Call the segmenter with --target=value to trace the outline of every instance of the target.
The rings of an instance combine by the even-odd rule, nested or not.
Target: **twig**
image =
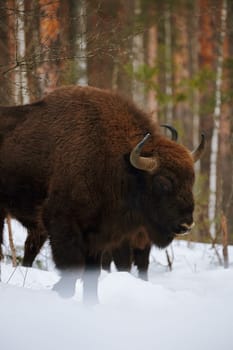
[[[28,272],[28,268],[26,268],[26,271],[24,277],[23,283],[23,287],[25,287],[26,280]]]
[[[172,267],[173,259],[170,258],[169,254],[167,249],[166,248],[165,253],[167,258],[169,270],[172,271]]]
[[[9,278],[6,282],[6,284],[8,284],[15,273],[18,267],[19,266],[16,266],[11,274]]]
[[[213,240],[212,246],[215,252],[219,262],[219,265],[222,266],[223,264],[222,258],[221,257],[216,247],[216,245],[214,241]]]

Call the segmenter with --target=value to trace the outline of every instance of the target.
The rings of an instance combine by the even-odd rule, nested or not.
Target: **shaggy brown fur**
[[[194,179],[193,158],[187,149],[159,134],[159,129],[151,117],[117,94],[95,88],[87,87],[68,86],[56,90],[40,101],[24,106],[0,108],[0,207],[18,218],[24,218],[25,222],[38,217],[48,233],[56,266],[63,271],[71,271],[68,281],[74,284],[79,268],[99,268],[101,252],[118,246],[126,239],[130,239],[137,234],[139,227],[143,227],[150,240],[159,247],[166,247],[181,230],[181,223],[191,224],[194,206],[192,191]],[[151,157],[156,156],[159,166],[155,172],[150,173],[136,169],[129,163],[129,156],[131,151],[148,131],[152,136],[143,148],[142,155]],[[64,274],[58,289],[65,279]]]

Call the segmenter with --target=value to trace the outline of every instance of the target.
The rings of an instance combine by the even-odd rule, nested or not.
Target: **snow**
[[[111,274],[102,270],[99,282],[99,297],[100,301],[98,305],[88,306],[82,304],[82,283],[77,281],[75,298],[69,299],[62,299],[51,289],[58,280],[59,276],[51,261],[47,262],[50,271],[40,270],[36,268],[24,268],[20,266],[15,269],[5,260],[1,265],[0,302],[0,349],[5,350],[21,349],[46,350],[80,349],[111,350],[119,349],[136,350],[168,350],[172,349],[187,350],[213,350],[217,349],[232,350],[233,346],[232,320],[233,316],[233,247],[229,247],[230,263],[229,270],[219,266],[215,252],[209,244],[192,243],[188,245],[186,241],[174,241],[168,249],[170,256],[174,255],[173,270],[169,271],[164,250],[152,249],[150,260],[149,275],[149,283],[137,278],[135,268],[131,274],[124,272],[116,272],[113,265]],[[20,225],[14,224],[15,240],[17,245],[21,245],[25,235]],[[40,258],[49,260],[48,245],[41,253]],[[222,247],[218,247],[220,255]],[[7,246],[7,236],[5,240]]]

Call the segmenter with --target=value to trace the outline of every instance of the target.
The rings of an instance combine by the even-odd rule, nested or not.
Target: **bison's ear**
[[[163,176],[159,175],[155,176],[154,175],[153,182],[153,191],[158,195],[162,195],[171,193],[173,189],[173,185],[171,180]]]

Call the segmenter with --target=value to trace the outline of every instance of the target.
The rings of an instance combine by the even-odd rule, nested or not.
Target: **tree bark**
[[[120,6],[119,2],[112,0],[104,0],[100,2],[97,0],[92,1],[87,1],[87,44],[87,68],[88,84],[94,86],[101,88],[111,89],[113,85],[113,74],[115,61],[114,57],[117,51],[116,48],[116,41],[117,37],[120,33],[117,27],[118,20],[118,13]]]
[[[0,73],[1,84],[0,85],[0,90],[1,104],[11,104],[15,103],[16,96],[15,77],[15,69],[17,65],[16,58],[16,35],[15,4],[15,0],[6,0],[1,2],[1,14],[0,21],[1,33],[0,37],[1,43]]]
[[[166,109],[165,108],[166,117],[166,121],[168,124],[172,124],[173,114],[173,103],[172,99],[173,95],[172,72],[172,36],[171,29],[172,31],[171,24],[171,5],[168,1],[165,5],[165,9],[164,13],[165,17],[164,19],[165,41],[165,92],[167,100]]]
[[[221,113],[222,101],[222,88],[223,66],[223,45],[226,32],[227,14],[227,0],[223,0],[221,10],[221,17],[220,36],[218,46],[217,66],[216,79],[215,101],[214,118],[214,123],[215,121],[211,143],[210,166],[210,185],[209,210],[210,232],[211,237],[214,242],[216,239],[216,225],[215,218],[216,220],[217,192],[217,168],[219,145],[219,133]]]
[[[12,255],[12,263],[13,267],[15,267],[17,266],[17,262],[16,251],[13,238],[13,234],[11,224],[11,219],[10,215],[7,215],[6,219],[8,230],[9,239],[9,243]]]
[[[221,222],[222,233],[223,249],[223,254],[224,268],[228,268],[229,267],[229,263],[228,246],[228,233],[227,220],[225,215],[223,214],[222,213]]]
[[[15,33],[16,37],[16,61],[17,65],[15,71],[16,96],[16,104],[24,104],[29,103],[28,84],[27,78],[26,61],[26,55],[25,26],[25,9],[23,0],[18,0],[16,3],[16,29]]]
[[[190,60],[191,62],[190,45],[189,29],[190,25],[190,18],[189,14],[191,13],[190,5],[186,1],[182,1],[180,6],[175,12],[174,16],[175,28],[176,28],[175,32],[174,59],[174,94],[176,98],[175,110],[175,117],[178,125],[179,125],[182,132],[181,135],[181,142],[185,145],[190,149],[194,148],[193,147],[193,127],[193,116],[191,108],[191,96],[189,96],[189,88],[188,84],[191,77],[191,71]]]
[[[61,24],[58,13],[60,6],[60,1],[39,0],[40,22],[39,20],[40,36],[40,45],[41,49],[40,54],[40,64],[37,70],[37,74],[39,75],[40,87],[40,95],[47,93],[59,86],[60,71],[61,65],[61,60],[59,56]]]
[[[198,216],[199,228],[199,233],[200,239],[205,241],[209,236],[208,210],[208,199],[205,198],[209,196],[210,157],[211,145],[210,140],[212,136],[213,126],[213,109],[211,103],[211,99],[214,94],[214,85],[210,79],[207,85],[208,74],[215,70],[215,27],[217,27],[213,16],[212,10],[210,10],[210,0],[199,0],[198,4],[200,16],[199,19],[199,31],[198,35],[200,51],[199,56],[199,67],[200,73],[204,75],[205,90],[202,89],[202,85],[198,87],[201,92],[200,103],[200,130],[205,131],[206,137],[208,141],[205,150],[204,154],[200,161],[200,176],[202,184],[202,190],[203,194],[200,200],[202,207]],[[206,74],[207,78],[205,78]]]
[[[0,7],[0,53],[1,51],[0,59],[0,98],[1,104],[8,104],[10,101],[10,97],[11,93],[9,81],[7,76],[4,72],[8,69],[9,62],[10,60],[9,43],[9,39],[8,34],[9,28],[8,24],[9,20],[9,11],[7,11],[7,2],[6,0],[2,0]]]

